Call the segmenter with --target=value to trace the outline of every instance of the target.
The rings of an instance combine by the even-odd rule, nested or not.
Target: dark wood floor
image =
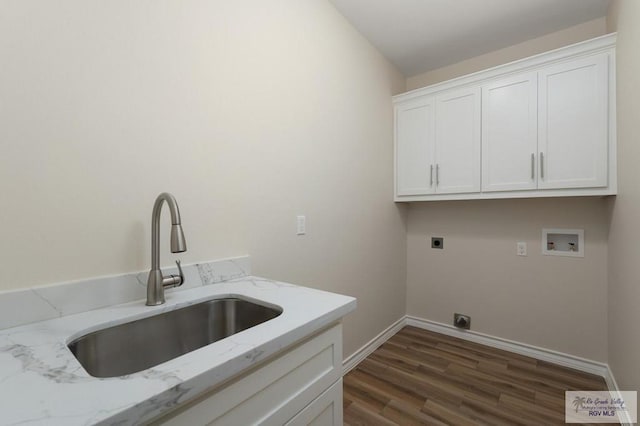
[[[438,425],[543,425],[564,424],[564,391],[569,390],[606,390],[606,384],[601,377],[512,353],[413,327],[405,327],[344,377],[344,425],[413,425],[417,424]]]

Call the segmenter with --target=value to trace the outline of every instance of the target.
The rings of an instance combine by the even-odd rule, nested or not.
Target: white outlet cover
[[[517,242],[517,249],[516,254],[519,256],[527,256],[527,243],[525,242]]]
[[[298,215],[296,219],[297,221],[297,235],[305,235],[306,233],[306,216],[302,215]]]

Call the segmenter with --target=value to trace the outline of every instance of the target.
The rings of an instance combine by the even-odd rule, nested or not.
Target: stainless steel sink
[[[88,373],[95,377],[116,377],[138,372],[157,365],[277,317],[282,313],[282,309],[265,306],[249,301],[237,298],[224,298],[211,300],[154,316],[126,323],[101,330],[85,335],[71,342],[68,347]]]

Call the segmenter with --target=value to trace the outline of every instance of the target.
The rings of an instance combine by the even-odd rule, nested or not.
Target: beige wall
[[[407,305],[408,314],[451,325],[454,311],[472,315],[472,328],[480,332],[600,361],[607,361],[607,242],[608,226],[606,201],[600,198],[500,200],[436,203],[412,203],[408,218]],[[408,89],[417,88],[605,34],[606,20],[602,18],[420,75],[407,80]],[[585,228],[586,254],[584,259],[541,256],[541,232],[543,227]],[[430,248],[430,236],[445,236],[445,250],[435,250]],[[520,240],[528,243],[528,257],[516,257],[516,244]]]
[[[600,361],[606,361],[607,305],[607,218],[606,201],[601,198],[560,199],[487,200],[477,201],[413,203],[409,212],[407,248],[408,254],[407,314],[451,325],[455,311],[472,316],[472,330]],[[580,228],[585,230],[585,258],[545,256],[541,254],[541,228]],[[431,236],[444,236],[444,250],[430,248]],[[516,244],[521,240],[527,243],[528,257],[516,257]]]
[[[408,78],[407,83],[407,90],[412,90],[446,80],[489,68],[575,43],[606,34],[606,18],[603,17],[534,39],[472,58],[457,63]]]
[[[637,166],[640,161],[640,146],[638,138],[640,131],[640,57],[637,50],[640,45],[640,3],[636,0],[615,0],[609,10],[609,29],[618,31],[617,56],[618,180],[619,189],[617,197],[611,201],[611,226],[609,238],[609,363],[621,390],[633,390],[640,391],[640,368],[637,363],[640,358],[640,229],[639,223],[640,215],[640,173]]]
[[[345,322],[345,354],[351,353],[405,313],[405,227],[403,211],[392,202],[392,111],[389,97],[404,90],[405,78],[359,35],[327,1],[119,1],[108,2],[21,0],[0,3],[0,186],[3,225],[0,252],[3,267],[0,290],[148,269],[151,206],[160,191],[172,191],[180,204],[189,251],[182,256],[184,263],[247,254],[253,255],[255,273],[359,297],[359,308]],[[295,237],[296,214],[307,214],[308,236]],[[165,266],[173,261],[166,249],[161,254]]]

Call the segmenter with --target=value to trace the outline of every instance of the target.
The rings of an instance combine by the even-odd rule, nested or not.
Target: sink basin
[[[68,347],[88,373],[95,377],[116,377],[138,372],[157,365],[277,317],[282,313],[282,309],[265,306],[239,298],[223,298],[210,300],[168,312],[104,329],[85,335],[71,342]]]

